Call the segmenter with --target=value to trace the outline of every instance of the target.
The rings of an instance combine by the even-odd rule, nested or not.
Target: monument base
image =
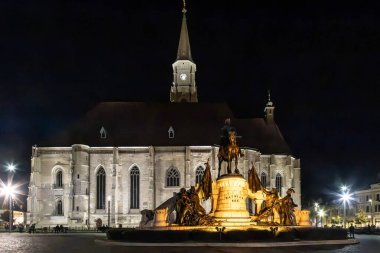
[[[224,175],[218,178],[215,184],[213,184],[213,204],[215,212],[213,214],[214,218],[218,225],[225,226],[246,226],[250,224],[251,218],[247,210],[246,201],[248,194],[249,189],[247,181],[239,174],[233,174],[229,175]]]

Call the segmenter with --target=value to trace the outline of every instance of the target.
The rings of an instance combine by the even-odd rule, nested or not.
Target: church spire
[[[197,89],[195,81],[196,65],[192,59],[188,32],[186,18],[186,5],[185,0],[183,0],[183,6],[182,13],[183,13],[180,37],[176,61],[172,64],[173,70],[173,81],[170,92],[170,102],[198,102],[197,93]]]
[[[186,14],[187,10],[186,8],[186,4],[185,0],[183,0],[183,6],[182,13],[183,13],[181,29],[179,43],[177,55],[177,60],[188,60],[192,61],[191,51],[190,46],[188,31],[187,27]]]
[[[275,108],[272,101],[271,100],[271,94],[269,89],[268,92],[268,100],[265,107],[264,112],[267,114],[265,115],[267,123],[275,121],[274,120],[274,110]]]

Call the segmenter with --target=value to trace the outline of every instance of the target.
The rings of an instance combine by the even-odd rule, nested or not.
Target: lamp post
[[[9,183],[6,189],[6,194],[8,195],[9,201],[9,232],[13,231],[12,230],[13,224],[13,201],[12,197],[13,193],[13,188]],[[12,180],[16,169],[16,166],[12,163],[8,163],[6,166],[7,169],[9,173],[8,177],[8,181],[10,177]]]
[[[350,199],[350,196],[349,191],[347,187],[348,186],[343,186],[341,187],[342,195],[341,193],[342,198],[341,198],[343,201],[343,227],[346,228],[346,201],[347,203]]]
[[[9,183],[6,185],[2,184],[1,190],[2,194],[6,195],[9,201],[9,232],[13,231],[12,230],[13,220],[13,203],[12,205],[13,198],[12,198],[14,194],[14,187],[10,184]]]
[[[373,200],[371,199],[369,199],[370,204],[371,208],[370,210],[371,216],[371,224],[373,227],[373,206],[372,208],[373,204]]]
[[[108,227],[110,227],[110,208],[111,196],[108,196]]]
[[[321,227],[323,227],[323,218],[325,215],[326,214],[324,210],[322,209],[321,208],[318,212],[319,217],[320,215],[321,223]]]
[[[315,211],[315,226],[318,227],[318,220],[317,215],[318,217],[319,204],[318,203],[314,203]]]

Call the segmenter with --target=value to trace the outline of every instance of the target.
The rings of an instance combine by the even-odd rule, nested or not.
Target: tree
[[[365,213],[361,208],[358,213],[357,212],[355,220],[357,224],[365,223],[369,220],[368,219]]]

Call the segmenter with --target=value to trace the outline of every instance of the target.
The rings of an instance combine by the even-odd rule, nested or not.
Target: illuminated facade
[[[197,90],[195,79],[196,66],[192,59],[184,10],[182,22],[177,58],[173,65],[173,83],[170,89],[170,103],[121,102],[113,103],[101,103],[88,113],[85,118],[50,142],[32,147],[31,172],[28,199],[28,223],[35,223],[39,226],[50,226],[60,224],[68,226],[94,226],[99,218],[106,226],[109,212],[111,217],[111,226],[137,226],[141,218],[140,211],[144,209],[153,209],[177,192],[183,187],[187,188],[199,181],[205,168],[204,164],[209,158],[214,181],[217,175],[217,156],[220,138],[220,130],[226,118],[230,118],[242,138],[238,140],[244,154],[239,160],[239,170],[246,179],[253,162],[266,188],[276,188],[283,196],[288,188],[293,187],[296,193],[293,198],[301,209],[300,161],[292,156],[289,148],[274,120],[274,106],[270,98],[265,108],[265,118],[236,118],[227,103],[198,103]],[[206,209],[210,208],[211,203],[205,203]]]

